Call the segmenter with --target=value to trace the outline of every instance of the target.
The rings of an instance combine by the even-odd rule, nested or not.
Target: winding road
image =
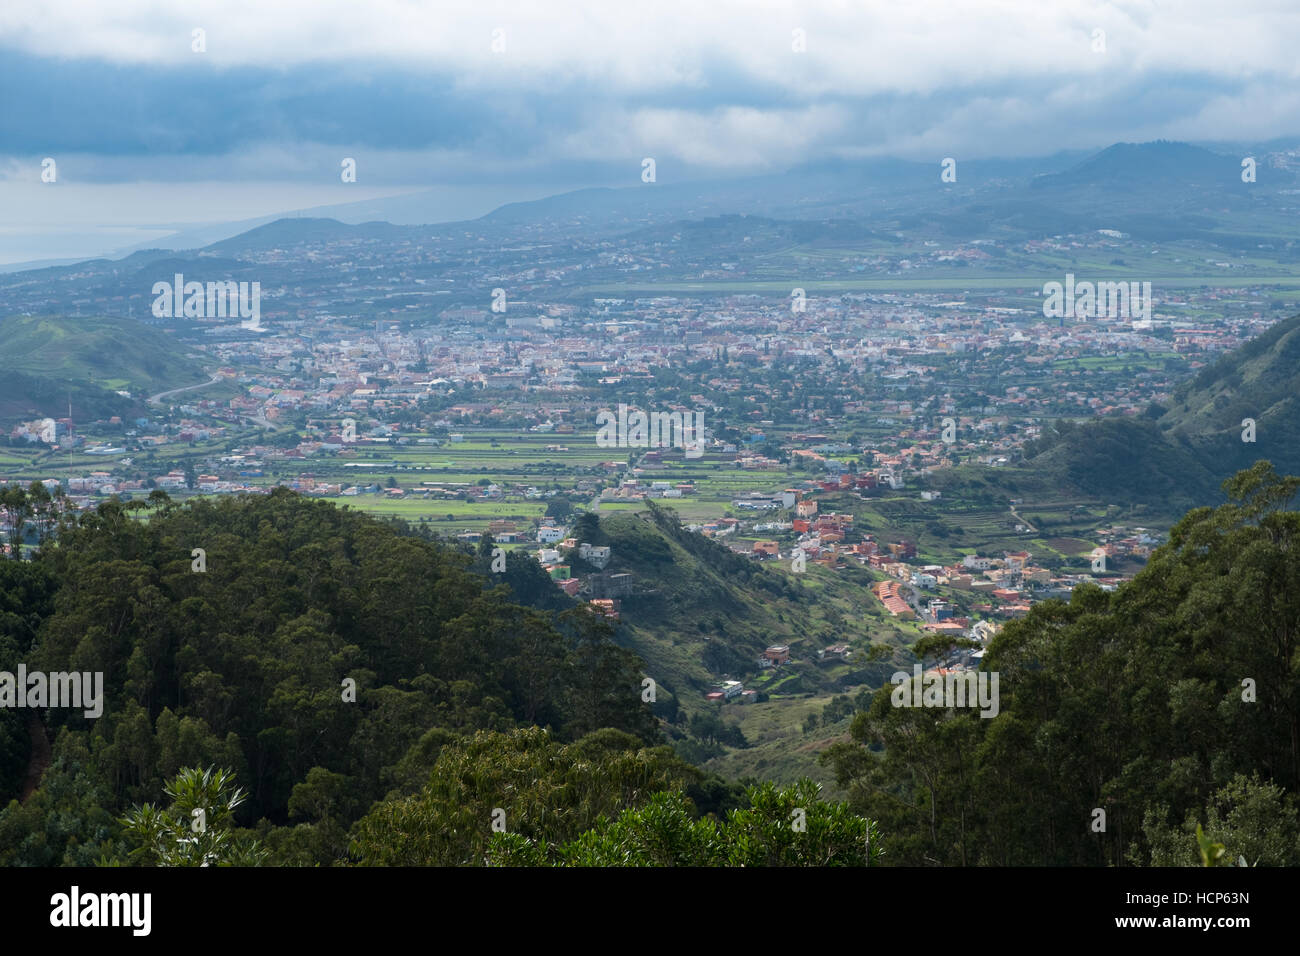
[[[158,393],[150,397],[147,401],[151,404],[159,403],[163,399],[169,396],[183,392],[196,389],[204,388],[216,383],[221,380],[223,376],[218,373],[213,375],[209,381],[188,386],[176,388]]]
[[[1038,530],[1029,521],[1029,520],[1018,514],[1014,506],[1009,509],[1011,515],[1015,518],[1018,523],[1022,524],[1027,528],[1029,532],[1037,534]]]
[[[205,388],[222,380],[223,376],[219,373],[214,375],[206,382],[185,386],[164,391],[151,396],[147,401],[151,404],[157,404],[167,397],[190,390]],[[259,427],[265,429],[275,429],[274,424],[265,418],[264,410],[260,409],[255,413],[246,417]]]

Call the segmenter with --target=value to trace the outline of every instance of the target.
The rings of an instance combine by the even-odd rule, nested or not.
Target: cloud
[[[781,0],[662,0],[640,4],[555,0],[542,4],[471,0],[369,0],[363,6],[352,0],[194,0],[169,6],[150,0],[45,0],[40,4],[8,5],[0,11],[0,44],[52,59],[97,59],[120,64],[213,64],[222,68],[356,62],[453,73],[482,88],[516,85],[523,78],[545,86],[599,78],[618,93],[690,86],[719,59],[742,66],[748,75],[813,92],[834,89],[862,94],[898,89],[928,91],[953,81],[976,82],[1012,75],[1076,71],[1091,58],[1091,30],[1107,31],[1108,70],[1200,70],[1223,77],[1266,71],[1294,77],[1297,68],[1292,49],[1300,12],[1289,0],[1256,0],[1244,7],[1211,0],[1061,0],[1047,5],[1035,0],[889,0],[868,4],[834,0],[801,4],[797,13]],[[805,29],[808,50],[796,64],[791,48],[791,30]],[[191,31],[206,30],[207,52],[192,52]],[[493,30],[504,30],[505,52],[492,53]]]
[[[1296,131],[1299,108],[1292,90],[1299,68],[1289,39],[1300,34],[1300,9],[1286,0],[1258,0],[1246,13],[1213,0],[1094,2],[1090,0],[977,0],[806,3],[795,12],[778,0],[663,0],[642,4],[550,0],[546,4],[328,0],[195,0],[179,6],[129,0],[109,4],[49,0],[0,7],[0,88],[6,89],[6,108],[0,116],[0,153],[27,170],[44,155],[74,156],[87,180],[336,178],[339,158],[357,155],[372,183],[390,185],[464,176],[610,179],[650,155],[690,176],[785,167],[827,156],[892,154],[929,161],[945,156],[1029,155],[1166,135],[1205,141],[1226,134],[1275,138]],[[806,32],[806,53],[791,49],[796,27]],[[205,30],[206,52],[191,50],[195,28]],[[1105,52],[1094,50],[1097,30],[1105,32]],[[505,48],[493,53],[494,30]]]

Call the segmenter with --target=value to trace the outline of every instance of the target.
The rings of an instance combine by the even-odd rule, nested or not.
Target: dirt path
[[[1038,530],[1025,518],[1017,513],[1014,507],[1010,507],[1010,514],[1016,519],[1018,523],[1022,524],[1027,528],[1029,532],[1037,534]]]
[[[28,729],[31,741],[31,754],[20,798],[20,803],[25,803],[38,786],[51,761],[51,749],[39,717],[35,714],[30,714],[28,721]]]

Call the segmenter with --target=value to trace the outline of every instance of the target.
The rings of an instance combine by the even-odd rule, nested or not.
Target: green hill
[[[1300,650],[1294,637],[1300,621],[1300,567],[1295,560],[1300,514],[1287,508],[1300,488],[1300,478],[1280,477],[1266,461],[1226,481],[1227,504],[1188,513],[1132,581],[1109,593],[1090,586],[1075,589],[1069,601],[1044,601],[997,633],[983,662],[983,676],[999,679],[999,713],[985,719],[973,707],[899,707],[885,690],[854,717],[849,741],[828,751],[856,811],[881,819],[889,862],[909,866],[1196,866],[1198,828],[1228,850],[1227,858],[1251,866],[1296,866],[1300,859],[1296,796],[1300,783]]]
[[[35,712],[0,707],[0,865],[88,864],[124,851],[116,816],[132,804],[153,800],[184,765],[221,766],[235,773],[249,794],[240,814],[292,862],[329,862],[347,855],[346,827],[391,792],[418,789],[445,743],[458,735],[537,726],[564,743],[610,728],[631,747],[657,742],[653,719],[638,694],[638,662],[611,641],[608,626],[587,611],[548,615],[507,602],[467,568],[463,554],[395,525],[277,488],[273,493],[173,504],[162,494],[131,506],[112,500],[81,516],[31,562],[0,560],[0,670],[84,671],[103,674],[99,716],[63,706]],[[326,829],[298,826],[309,792],[329,790]],[[35,791],[20,801],[26,772],[44,772]],[[193,546],[205,549],[206,567],[196,574],[190,558]],[[44,769],[32,740],[51,747]],[[130,520],[144,508],[150,520]]]
[[[0,321],[0,361],[6,369],[114,389],[144,390],[156,386],[160,389],[187,384],[204,378],[197,354],[179,345],[170,337],[134,320],[114,317],[10,316]]]
[[[0,366],[8,373],[0,379],[0,421],[40,415],[66,414],[71,399],[75,418],[98,418],[114,414],[125,414],[142,407],[141,403],[115,394],[119,390],[130,391],[134,396],[202,381],[205,377],[198,355],[165,334],[131,319],[108,317],[26,316],[15,315],[0,319]]]
[[[1232,472],[1226,469],[1222,475],[1183,439],[1166,434],[1150,419],[1115,418],[1078,424],[1062,420],[1045,429],[1042,438],[1027,444],[1025,467],[1063,488],[1075,488],[1084,493],[1117,504],[1139,503],[1160,506],[1171,515],[1217,499],[1217,484]]]
[[[1221,480],[1265,457],[1286,473],[1300,472],[1300,415],[1300,315],[1278,323],[1261,335],[1225,355],[1175,392],[1168,409],[1156,422],[1170,441],[1187,448]],[[1244,419],[1252,419],[1255,424],[1255,442],[1243,441]]]
[[[1025,447],[1026,467],[1057,482],[1118,503],[1136,502],[1166,505],[1171,512],[1221,502],[1220,483],[1264,458],[1273,461],[1282,472],[1300,472],[1300,320],[1299,316],[1284,321],[1208,366],[1174,393],[1168,408],[1153,405],[1142,418],[1107,419],[1081,424],[1057,422]],[[1254,441],[1246,441],[1245,419],[1254,420]]]
[[[615,638],[644,660],[645,674],[656,682],[656,714],[668,721],[665,730],[685,757],[734,780],[752,775],[789,783],[806,774],[833,790],[833,777],[815,758],[832,741],[823,734],[805,735],[800,723],[810,710],[820,712],[833,696],[881,686],[898,667],[911,667],[914,659],[908,650],[921,632],[892,620],[868,589],[877,577],[857,565],[832,572],[809,563],[804,574],[791,573],[788,561],[764,566],[716,541],[683,529],[672,510],[647,501],[645,512],[615,514],[601,519],[595,528],[594,514],[582,519],[574,534],[581,540],[612,547],[607,574],[631,574],[631,593],[620,597],[621,625]],[[716,705],[704,697],[722,679],[739,680],[768,699],[757,703]],[[761,670],[756,662],[766,646],[789,644],[792,661],[775,669]],[[836,643],[849,643],[855,654],[849,662],[819,662],[817,651]]]
[[[0,424],[36,418],[59,417],[69,414],[69,407],[74,418],[81,421],[104,419],[117,415],[125,418],[146,414],[146,404],[141,400],[129,399],[105,389],[75,383],[63,379],[9,372],[0,377]]]

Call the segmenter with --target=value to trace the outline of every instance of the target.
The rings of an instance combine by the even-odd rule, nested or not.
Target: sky
[[[0,6],[0,264],[50,257],[79,258],[147,243],[190,228],[434,188],[446,191],[446,220],[476,217],[501,204],[588,185],[637,185],[643,157],[655,157],[659,181],[772,172],[818,159],[891,156],[915,160],[1031,156],[1161,138],[1205,142],[1262,142],[1300,133],[1300,5],[1291,0],[981,0],[874,0],[777,3],[764,0],[565,0],[494,2],[375,0],[45,0]],[[356,182],[342,182],[341,163],[356,161]],[[41,181],[44,159],[54,159],[55,182]]]

